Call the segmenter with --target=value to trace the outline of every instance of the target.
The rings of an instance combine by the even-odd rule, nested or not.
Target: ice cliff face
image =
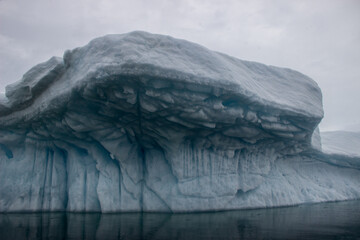
[[[65,52],[63,59],[55,57],[33,68],[18,82],[6,87],[6,97],[0,98],[0,211],[55,211],[59,210],[78,211],[197,211],[235,209],[253,207],[265,207],[334,200],[360,198],[360,173],[358,164],[343,166],[331,160],[331,155],[322,154],[318,131],[314,132],[323,115],[320,89],[315,82],[302,74],[294,71],[236,59],[220,53],[213,52],[199,45],[170,37],[140,32],[133,32],[128,34],[107,36],[93,40],[86,46]]]

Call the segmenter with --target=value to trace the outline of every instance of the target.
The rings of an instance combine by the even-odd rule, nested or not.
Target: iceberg
[[[352,157],[359,157],[360,159],[360,132],[340,131],[332,131],[330,132],[322,132],[321,135],[322,146],[322,150],[324,153],[342,155],[346,155]]]
[[[209,50],[197,44],[166,36],[137,31],[119,35],[109,35],[92,40],[88,45],[65,52],[63,58],[55,57],[30,69],[20,81],[7,86],[5,95],[0,98],[0,212],[32,211],[171,212],[211,211],[292,205],[304,203],[343,200],[360,198],[360,156],[335,155],[322,152],[320,133],[317,127],[323,116],[321,89],[312,79],[296,71],[237,59],[227,55]]]

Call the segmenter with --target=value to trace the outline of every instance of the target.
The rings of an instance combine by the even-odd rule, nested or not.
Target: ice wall
[[[0,211],[100,211],[104,212],[125,211],[199,211],[278,206],[312,202],[360,198],[360,174],[356,164],[340,167],[327,155],[322,153],[315,130],[323,115],[320,90],[314,81],[295,71],[239,60],[220,53],[213,52],[199,45],[165,36],[139,32],[133,32],[128,34],[107,36],[93,40],[88,45],[66,52],[63,58],[52,58],[47,62],[37,65],[24,75],[23,79],[7,87],[6,94],[0,101]]]

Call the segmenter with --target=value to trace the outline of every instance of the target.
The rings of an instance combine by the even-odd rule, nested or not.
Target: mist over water
[[[303,205],[291,207],[264,209],[221,212],[210,213],[172,214],[150,213],[127,213],[111,214],[89,213],[22,213],[0,214],[0,239],[7,239],[270,239],[360,239],[360,201],[342,202]]]

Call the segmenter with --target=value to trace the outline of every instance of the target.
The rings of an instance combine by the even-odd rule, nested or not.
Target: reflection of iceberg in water
[[[311,205],[302,205],[294,207],[210,213],[180,214],[154,213],[133,213],[111,214],[89,213],[84,214],[78,213],[58,213],[0,214],[0,235],[2,240],[15,239],[147,239],[243,239],[264,239],[268,238],[285,239],[306,238],[311,236],[311,239],[340,238],[353,239],[360,236],[360,201],[351,201],[347,202],[326,203]]]

